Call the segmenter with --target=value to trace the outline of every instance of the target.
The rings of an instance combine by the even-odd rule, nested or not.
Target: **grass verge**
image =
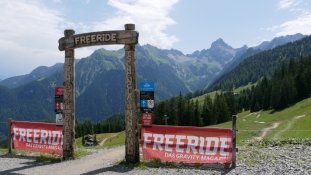
[[[261,131],[265,128],[271,127],[275,122],[280,123],[278,127],[269,131],[267,135],[266,139],[272,140],[285,139],[295,138],[300,139],[307,138],[311,138],[311,102],[311,98],[301,101],[290,107],[280,111],[270,111],[272,110],[264,111],[260,111],[252,113],[248,111],[243,112],[238,114],[237,123],[237,130],[238,128],[237,137],[237,143],[242,145],[245,141],[250,140],[254,137],[259,135]],[[232,121],[212,126],[210,127],[231,128],[231,122]]]
[[[0,148],[0,155],[3,155],[7,153],[8,151],[8,149],[6,148]]]
[[[123,131],[121,132],[115,136],[107,139],[104,144],[103,146],[108,148],[124,145],[125,143],[125,131]]]

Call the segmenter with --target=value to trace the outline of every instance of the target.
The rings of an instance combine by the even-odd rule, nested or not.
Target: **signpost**
[[[125,30],[113,31],[105,31],[77,34],[72,30],[65,30],[64,37],[59,39],[59,51],[65,51],[64,78],[64,118],[63,153],[63,160],[74,159],[74,139],[75,133],[74,129],[75,119],[75,108],[74,110],[75,99],[74,60],[74,49],[77,48],[91,46],[113,44],[124,44],[125,54],[125,93],[126,99],[125,103],[126,139],[126,145],[125,149],[126,153],[125,158],[128,163],[137,163],[139,160],[138,124],[138,115],[136,99],[137,99],[136,88],[135,54],[135,46],[138,42],[139,33],[135,31],[135,24],[125,24]],[[149,106],[153,106],[151,102]]]

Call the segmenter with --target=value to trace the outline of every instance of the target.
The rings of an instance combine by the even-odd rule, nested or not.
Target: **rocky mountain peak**
[[[211,48],[210,49],[225,48],[231,48],[229,49],[233,48],[226,43],[224,41],[222,38],[220,38],[218,39],[211,44]]]

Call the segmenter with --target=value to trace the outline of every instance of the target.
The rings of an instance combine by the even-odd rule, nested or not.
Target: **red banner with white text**
[[[150,127],[142,128],[141,136],[142,140],[142,145],[143,155],[144,159],[160,159],[163,161],[172,162],[195,163],[209,164],[222,163],[231,163],[232,159],[232,129],[214,128],[188,127],[176,126],[171,126],[153,125]]]
[[[11,131],[13,147],[15,149],[27,150],[32,151],[52,154],[61,155],[63,154],[62,146],[63,142],[63,136],[62,132],[63,130],[62,126],[58,126],[53,123],[32,122],[20,121],[11,121]]]

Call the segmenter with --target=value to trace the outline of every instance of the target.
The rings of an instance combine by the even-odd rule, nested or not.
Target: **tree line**
[[[158,124],[179,125],[198,126],[206,126],[225,122],[230,120],[232,115],[234,115],[244,110],[249,110],[252,112],[262,110],[280,110],[290,106],[297,102],[309,97],[311,93],[311,56],[295,59],[290,59],[289,62],[284,62],[269,78],[265,76],[260,79],[257,84],[248,89],[243,90],[238,93],[234,93],[233,90],[216,93],[215,97],[213,98],[206,94],[204,100],[200,102],[194,98],[190,98],[196,95],[189,95],[184,96],[180,95],[161,102],[156,105],[155,112],[155,123]]]
[[[251,89],[243,90],[239,96],[237,104],[240,109],[244,108],[244,109],[252,111],[257,111],[262,109],[267,110],[271,109],[276,110],[280,110],[290,106],[291,105],[306,98],[310,97],[311,91],[311,56],[298,59],[291,59],[288,64],[283,64],[274,74],[270,79],[263,77],[255,87],[254,85]]]
[[[106,133],[110,133],[123,131],[125,128],[125,121],[124,114],[117,114],[107,119],[97,122],[92,122],[92,121],[88,119],[82,122],[80,122],[76,121],[75,127],[75,131],[76,135],[75,136],[76,138],[81,137],[88,134],[93,135],[93,134]]]
[[[156,105],[154,113],[156,117],[154,121],[156,125],[157,124],[161,124],[185,126],[204,126],[216,124],[224,122],[230,120],[232,115],[236,114],[236,101],[233,92],[229,91],[230,92],[225,92],[217,93],[213,99],[208,95],[204,96],[203,103],[198,100],[194,100],[188,96],[184,96],[180,93],[179,97],[174,97],[168,100],[160,102]]]

